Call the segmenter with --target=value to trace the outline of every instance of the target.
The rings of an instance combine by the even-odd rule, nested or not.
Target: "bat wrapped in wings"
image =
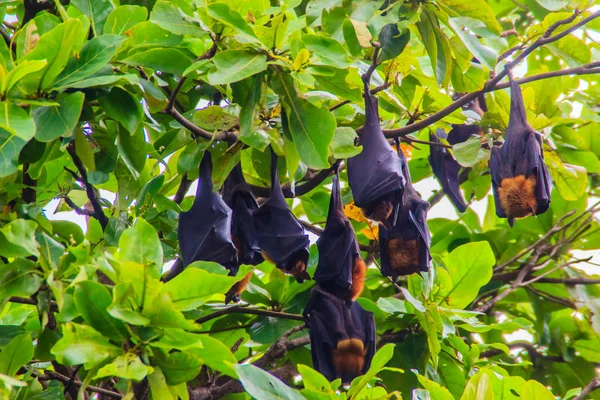
[[[515,219],[543,213],[549,208],[552,183],[547,167],[544,162],[541,135],[528,124],[521,89],[508,72],[511,91],[511,101],[509,122],[504,143],[501,147],[496,146],[492,148],[489,166],[492,178],[492,184],[497,216],[501,218],[508,218],[509,224],[512,228]]]
[[[271,174],[272,186],[270,195],[266,202],[253,212],[254,226],[258,245],[262,252],[263,257],[285,272],[294,276],[300,283],[310,278],[306,270],[309,254],[308,250],[309,240],[303,227],[289,208],[285,200],[280,184],[277,172],[277,156],[271,151]]]
[[[429,203],[421,199],[414,189],[410,180],[410,175],[406,158],[398,145],[398,155],[402,161],[404,177],[407,177],[407,182],[400,201],[394,205],[390,230],[383,225],[379,225],[379,237],[381,268],[381,273],[385,276],[397,277],[419,272],[428,272],[431,259],[430,249],[430,234],[426,222]]]
[[[178,227],[178,238],[184,267],[195,261],[211,261],[219,263],[229,269],[233,276],[237,271],[238,265],[236,249],[233,244],[230,231],[232,210],[226,204],[218,193],[213,192],[212,173],[212,162],[210,153],[205,151],[199,170],[199,176],[196,194],[193,204],[189,211],[180,213]]]
[[[316,285],[311,292],[311,297],[304,311],[305,322],[309,328],[313,367],[330,380],[340,378],[345,383],[364,373],[369,369],[375,350],[375,325],[373,314],[364,310],[358,302],[348,302],[324,290]]]
[[[395,200],[401,192],[404,187],[406,180],[403,175],[401,162],[396,154],[384,136],[379,123],[377,99],[370,94],[369,82],[365,80],[364,85],[365,111],[366,121],[360,136],[360,142],[362,146],[362,152],[348,160],[348,181],[352,191],[355,204],[362,208],[364,215],[369,218],[385,224],[391,214]]]
[[[334,177],[326,226],[317,242],[319,254],[318,265],[314,277],[316,281],[322,288],[347,300],[354,300],[362,293],[366,271],[366,266],[360,255],[359,248],[353,228],[343,211],[343,204],[341,196],[338,170]]]
[[[443,192],[446,194],[457,210],[462,213],[468,208],[460,189],[459,173],[462,167],[454,158],[446,148],[439,146],[430,146],[430,150],[429,161],[433,172],[442,187]],[[430,133],[430,141],[436,143],[440,143],[439,138],[446,139],[450,145],[464,142],[474,135],[478,136],[482,134],[482,129],[480,126],[463,124],[459,125],[452,125],[451,131],[447,134],[441,129],[437,129],[437,134]],[[487,110],[484,96],[482,95],[464,106],[463,109],[474,111],[481,117]]]

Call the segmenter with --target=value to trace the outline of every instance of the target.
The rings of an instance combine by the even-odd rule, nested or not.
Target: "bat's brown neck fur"
[[[399,274],[404,275],[410,274],[419,270],[419,250],[417,240],[406,240],[402,238],[390,239],[388,246],[389,262],[392,269],[397,270]]]
[[[225,299],[225,304],[227,304],[231,301],[235,301],[235,302],[239,301],[239,297],[246,287],[252,276],[252,270],[246,274],[244,278],[233,285],[225,295],[226,301]]]
[[[518,218],[528,216],[535,213],[537,208],[537,203],[535,194],[536,184],[536,178],[534,174],[527,178],[523,174],[512,178],[506,178],[502,180],[500,189],[498,187],[498,192],[501,204],[508,216]]]
[[[359,254],[354,261],[352,272],[352,284],[350,290],[349,296],[351,300],[355,300],[359,297],[362,292],[364,287],[364,283],[366,272],[366,266]]]
[[[244,250],[243,243],[240,237],[232,232],[231,237],[232,235],[232,241],[237,251],[237,255],[239,260],[242,260],[244,255]]]
[[[353,338],[351,339],[341,340],[338,344],[336,349],[333,352],[333,361],[337,375],[344,378],[349,377],[355,377],[361,374],[364,365],[366,353],[363,342],[359,339]]]

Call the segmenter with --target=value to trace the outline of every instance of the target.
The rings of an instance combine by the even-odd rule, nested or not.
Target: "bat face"
[[[534,130],[527,122],[525,109],[520,88],[509,74],[511,93],[511,106],[509,123],[504,144],[500,147],[496,146],[492,149],[489,166],[492,177],[492,182],[497,216],[501,218],[508,218],[509,224],[512,228],[515,219],[543,213],[549,208],[552,182],[543,158],[542,141],[541,135]]]
[[[201,163],[196,197],[192,206],[189,211],[180,213],[178,228],[178,237],[182,255],[182,259],[184,267],[195,261],[213,261],[227,267],[234,275],[238,267],[236,250],[233,244],[230,231],[231,219],[231,210],[225,203],[219,194],[213,192],[213,188],[211,175],[212,171],[211,154],[206,150]]]
[[[382,222],[386,221],[391,214],[392,192],[403,191],[406,179],[402,172],[402,165],[397,155],[385,138],[379,124],[377,99],[370,95],[369,83],[365,81],[365,108],[366,122],[359,140],[363,148],[362,152],[348,160],[348,179],[356,205],[362,208],[366,217]]]
[[[244,278],[233,285],[225,295],[225,306],[231,302],[236,302],[236,303],[240,301],[240,297],[250,280],[252,276],[252,270],[246,274]]]
[[[319,261],[314,277],[318,284],[326,290],[348,300],[354,300],[362,293],[366,271],[366,267],[360,255],[359,248],[353,228],[344,213],[340,190],[339,177],[337,173],[334,177],[326,227],[317,242],[319,253]]]
[[[311,347],[313,366],[329,380],[340,378],[345,383],[368,371],[375,349],[375,325],[372,313],[366,311],[356,302],[348,302],[324,290],[316,285],[312,290],[310,300],[304,312],[305,320],[310,331]]]
[[[300,283],[310,278],[306,270],[309,254],[308,250],[309,240],[302,226],[289,208],[282,193],[277,173],[277,157],[272,152],[272,188],[270,197],[265,203],[252,213],[258,247],[262,250],[262,254],[265,260],[273,263],[285,272],[294,276]]]
[[[256,265],[260,264],[263,260],[260,249],[257,242],[257,237],[255,232],[252,213],[259,207],[243,176],[240,162],[232,171],[224,183],[223,198],[226,203],[233,211],[232,216],[231,235],[235,246],[237,250],[238,260],[240,264]]]

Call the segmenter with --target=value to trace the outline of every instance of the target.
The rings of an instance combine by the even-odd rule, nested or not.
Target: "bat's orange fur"
[[[402,238],[398,238],[389,240],[388,248],[389,260],[391,268],[396,270],[400,270],[408,274],[419,270],[419,250],[417,240],[405,240]]]
[[[355,377],[361,374],[364,365],[366,352],[364,344],[361,340],[354,338],[350,339],[342,340],[337,344],[337,349],[333,350],[333,363],[338,376],[347,377],[351,376]]]
[[[501,204],[505,211],[507,216],[516,218],[525,217],[533,214],[537,208],[537,203],[535,194],[536,184],[536,178],[534,174],[527,178],[522,175],[511,178],[506,178],[502,180],[501,185],[498,189],[498,192]]]
[[[246,274],[244,278],[233,285],[225,295],[225,305],[232,301],[236,302],[239,301],[239,297],[246,287],[252,276],[252,270]]]
[[[366,266],[359,254],[354,261],[352,272],[352,284],[350,290],[349,296],[351,300],[355,300],[359,297],[363,290],[366,272]]]
[[[311,280],[310,275],[306,271],[306,264],[301,260],[297,260],[293,268],[289,271],[284,271],[290,274],[295,277],[298,282],[301,283],[305,280]],[[275,262],[266,251],[262,250],[261,253],[264,259],[269,262],[275,264]]]
[[[237,255],[239,260],[242,260],[244,255],[244,248],[243,243],[239,236],[236,235],[232,233],[231,235],[232,237],[232,241],[237,251]]]

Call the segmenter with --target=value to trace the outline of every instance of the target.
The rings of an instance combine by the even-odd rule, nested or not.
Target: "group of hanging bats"
[[[212,164],[210,153],[206,151],[200,165],[197,193],[191,209],[180,214],[178,230],[182,259],[184,267],[195,261],[213,261],[225,266],[234,276],[241,264],[256,265],[266,260],[301,283],[311,278],[306,269],[309,256],[309,239],[302,225],[294,215],[285,200],[277,174],[277,157],[271,152],[271,193],[260,207],[244,178],[240,163],[235,167],[224,183],[222,193],[214,192],[211,178]],[[313,278],[316,282],[304,312],[305,321],[310,331],[313,366],[329,380],[340,378],[346,383],[367,371],[375,351],[376,333],[373,315],[362,308],[356,300],[362,292],[367,268],[361,256],[355,233],[343,210],[338,168],[336,166],[326,224],[317,242],[319,258]],[[360,136],[362,152],[347,160],[348,180],[355,204],[361,208],[365,216],[379,223],[379,246],[381,273],[392,278],[429,271],[430,260],[430,235],[426,222],[429,205],[413,188],[406,158],[399,145],[395,151],[382,132],[379,121],[377,99],[371,95],[368,80],[363,78],[366,122]],[[543,159],[542,138],[527,122],[521,89],[509,74],[511,93],[510,119],[503,145],[492,148],[489,164],[497,215],[513,225],[514,219],[542,213],[548,210],[552,183]],[[461,213],[468,207],[460,191],[459,174],[461,167],[445,146],[431,146],[430,164],[445,193]],[[450,145],[463,142],[472,136],[483,134],[481,126],[454,125],[447,135],[441,130],[430,137],[433,143],[444,137]],[[225,294],[225,303],[237,302],[252,276],[251,271]],[[464,107],[482,115],[488,109],[482,96]]]

